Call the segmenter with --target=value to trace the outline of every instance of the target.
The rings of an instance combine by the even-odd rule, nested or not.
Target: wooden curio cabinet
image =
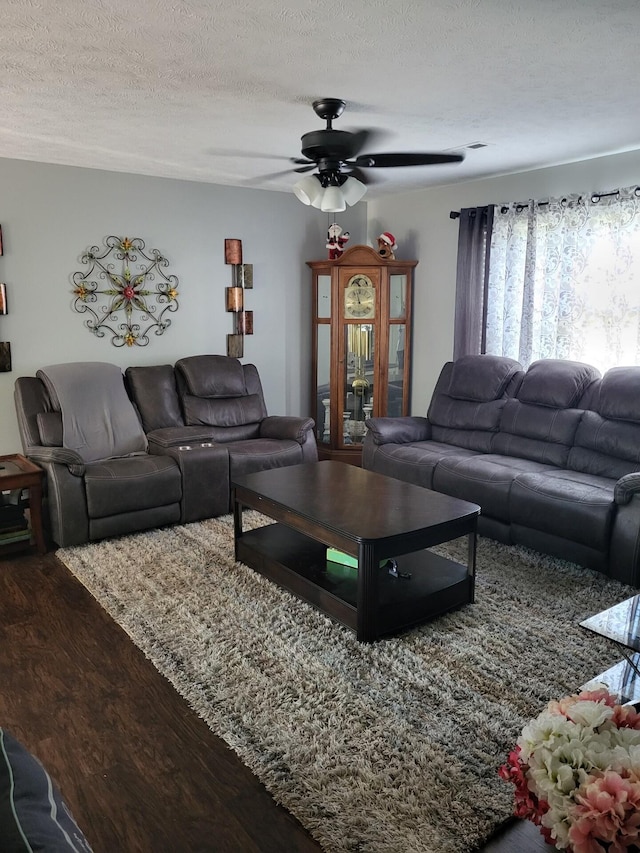
[[[359,465],[367,418],[374,416],[399,416],[408,414],[410,388],[411,318],[413,274],[417,261],[384,260],[372,247],[361,245],[348,248],[338,260],[307,261],[313,275],[312,376],[312,415],[316,423],[316,434],[320,459],[335,459]]]

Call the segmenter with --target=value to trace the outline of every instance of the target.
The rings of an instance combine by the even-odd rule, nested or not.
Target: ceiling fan
[[[462,162],[464,154],[451,153],[406,152],[402,153],[361,153],[374,134],[369,130],[347,131],[335,130],[331,124],[344,112],[346,102],[335,98],[323,98],[313,102],[313,108],[317,116],[327,122],[324,129],[308,132],[301,137],[303,158],[292,158],[292,162],[299,167],[292,170],[299,173],[317,171],[300,180],[294,187],[294,192],[300,201],[329,212],[338,212],[344,210],[347,204],[355,204],[365,195],[367,185],[373,181],[364,169],[419,166]]]

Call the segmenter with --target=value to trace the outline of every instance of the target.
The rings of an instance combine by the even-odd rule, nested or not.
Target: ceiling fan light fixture
[[[311,205],[318,206],[324,191],[318,179],[315,175],[307,175],[295,184],[293,188],[294,193],[299,200],[306,205]],[[318,205],[313,203],[318,201]]]
[[[365,169],[376,168],[418,167],[461,162],[465,158],[463,152],[392,152],[368,154],[359,153],[376,137],[375,131],[363,129],[354,132],[333,129],[333,121],[341,116],[347,104],[342,99],[324,98],[312,102],[313,110],[319,118],[326,122],[326,128],[303,134],[301,138],[301,157],[289,159],[298,166],[293,171],[302,174],[318,168],[318,173],[304,177],[294,185],[294,193],[301,202],[327,212],[343,212],[347,205],[355,205],[364,197],[369,181]],[[480,143],[467,147],[478,147]]]
[[[320,207],[323,212],[343,212],[346,208],[346,201],[342,189],[338,186],[328,186],[324,191]]]
[[[350,176],[341,188],[345,200],[348,205],[352,206],[359,202],[364,196],[367,190],[366,185],[354,177]]]

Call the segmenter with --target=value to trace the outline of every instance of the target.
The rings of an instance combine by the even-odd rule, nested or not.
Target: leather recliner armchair
[[[62,415],[58,401],[41,377],[18,377],[15,383],[14,398],[24,455],[44,468],[46,474],[43,492],[43,518],[47,534],[58,546],[69,546],[178,522],[181,515],[182,486],[180,472],[174,460],[140,450],[134,454],[88,461],[74,449],[65,446]],[[121,372],[114,365],[100,365],[113,369],[114,380],[121,382],[122,405],[129,405]],[[89,383],[92,373],[88,364],[78,365]]]

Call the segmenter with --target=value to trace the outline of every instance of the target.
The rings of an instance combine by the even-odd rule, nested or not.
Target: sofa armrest
[[[35,446],[30,446],[26,448],[25,454],[29,459],[37,464],[55,463],[64,465],[68,468],[70,472],[76,476],[82,476],[85,471],[85,464],[81,457],[76,451],[61,447],[53,447],[39,445]]]
[[[0,823],[2,829],[2,850],[64,850],[91,853],[89,843],[75,821],[56,784],[37,758],[31,753],[4,728],[0,728]]]
[[[640,493],[640,472],[635,472],[623,476],[616,482],[614,492],[614,499],[617,505],[624,505],[629,503],[634,494]]]
[[[260,438],[284,439],[295,440],[301,445],[305,443],[314,429],[315,423],[312,418],[308,418],[292,416],[267,416],[261,421],[260,428]]]
[[[366,421],[367,428],[372,435],[375,444],[379,445],[391,443],[402,444],[428,440],[431,436],[431,426],[426,417],[406,416],[404,417],[377,417],[371,418]]]

